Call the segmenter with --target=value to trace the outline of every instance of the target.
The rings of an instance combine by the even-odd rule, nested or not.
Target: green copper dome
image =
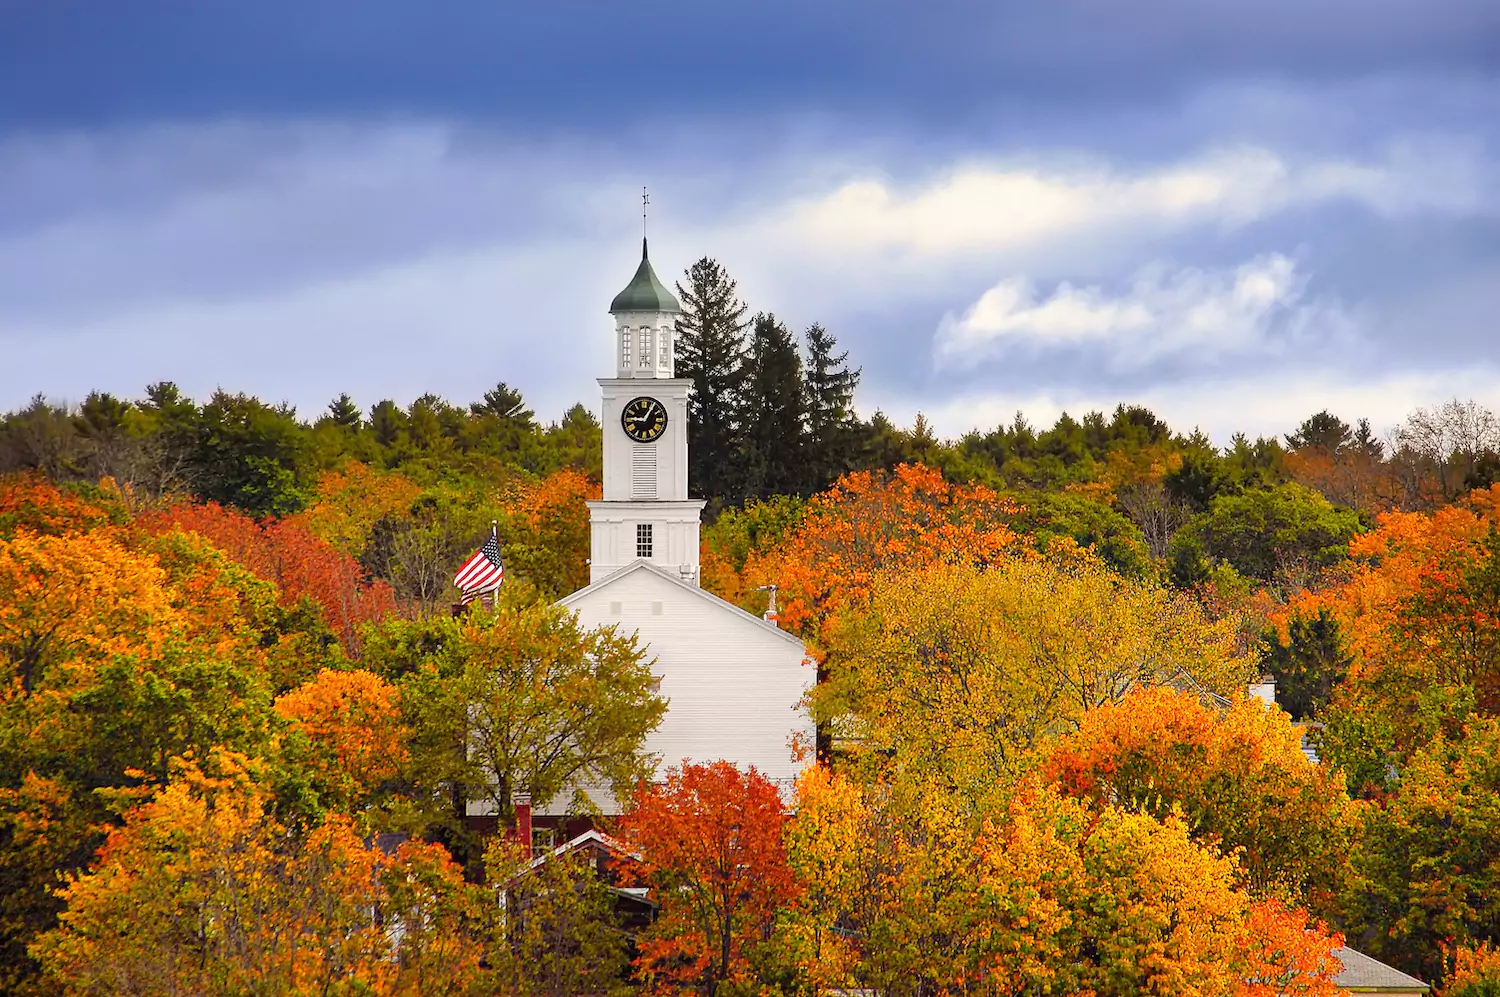
[[[681,308],[677,300],[667,288],[660,282],[649,263],[646,240],[643,238],[641,263],[629,285],[612,300],[610,314],[625,312],[680,312]]]

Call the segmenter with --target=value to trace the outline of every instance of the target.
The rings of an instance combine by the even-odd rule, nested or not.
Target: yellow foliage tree
[[[1010,780],[1027,762],[1029,752],[1044,740],[1072,731],[1087,709],[1122,700],[1132,689],[1176,682],[1231,697],[1249,676],[1249,664],[1234,654],[1233,621],[1209,622],[1189,599],[1117,577],[1090,555],[1075,550],[1059,556],[1007,558],[989,566],[944,563],[913,572],[889,572],[871,580],[869,600],[834,637],[830,680],[815,691],[816,710],[855,755],[905,771],[923,771],[979,795]]]
[[[463,886],[459,870],[432,846],[414,846],[389,857],[363,843],[345,818],[334,817],[301,836],[292,835],[271,816],[244,757],[218,754],[209,773],[187,763],[171,783],[127,816],[124,826],[111,833],[94,872],[71,878],[60,893],[67,904],[57,927],[34,942],[31,951],[63,994],[188,993],[205,995],[456,994],[471,992],[479,978],[479,946],[455,944],[461,921],[474,902],[474,890]]]

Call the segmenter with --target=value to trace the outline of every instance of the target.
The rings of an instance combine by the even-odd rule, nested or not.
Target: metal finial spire
[[[642,191],[642,207],[643,229],[643,238],[647,235],[646,226],[647,214],[647,210],[650,202],[648,189],[643,186]]]

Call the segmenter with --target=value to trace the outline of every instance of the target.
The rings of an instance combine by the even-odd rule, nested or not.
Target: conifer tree
[[[684,310],[676,325],[676,374],[693,380],[694,388],[688,404],[689,426],[689,478],[691,491],[717,505],[727,496],[731,471],[740,444],[738,417],[747,374],[746,305],[736,297],[736,283],[719,263],[704,256],[686,271],[687,285],[675,285]]]
[[[328,405],[328,418],[339,427],[354,430],[360,429],[363,421],[361,412],[347,393],[342,393]]]
[[[803,375],[801,354],[793,332],[772,314],[760,313],[754,319],[741,419],[743,438],[740,488],[742,500],[799,492],[806,482],[807,390]]]
[[[852,404],[861,371],[848,368],[848,350],[836,354],[836,338],[819,324],[815,323],[805,332],[807,357],[805,376],[807,407],[807,490],[812,493],[824,490],[843,473],[853,468],[856,442],[856,420]]]

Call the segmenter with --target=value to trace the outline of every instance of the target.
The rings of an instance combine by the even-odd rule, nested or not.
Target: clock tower
[[[609,311],[615,321],[615,375],[598,379],[602,392],[603,462],[603,499],[589,503],[592,539],[590,569],[591,584],[642,558],[695,586],[699,579],[699,524],[704,501],[688,498],[687,400],[692,381],[675,377],[674,342],[680,305],[654,274],[643,238],[642,261],[628,286],[614,298]]]

